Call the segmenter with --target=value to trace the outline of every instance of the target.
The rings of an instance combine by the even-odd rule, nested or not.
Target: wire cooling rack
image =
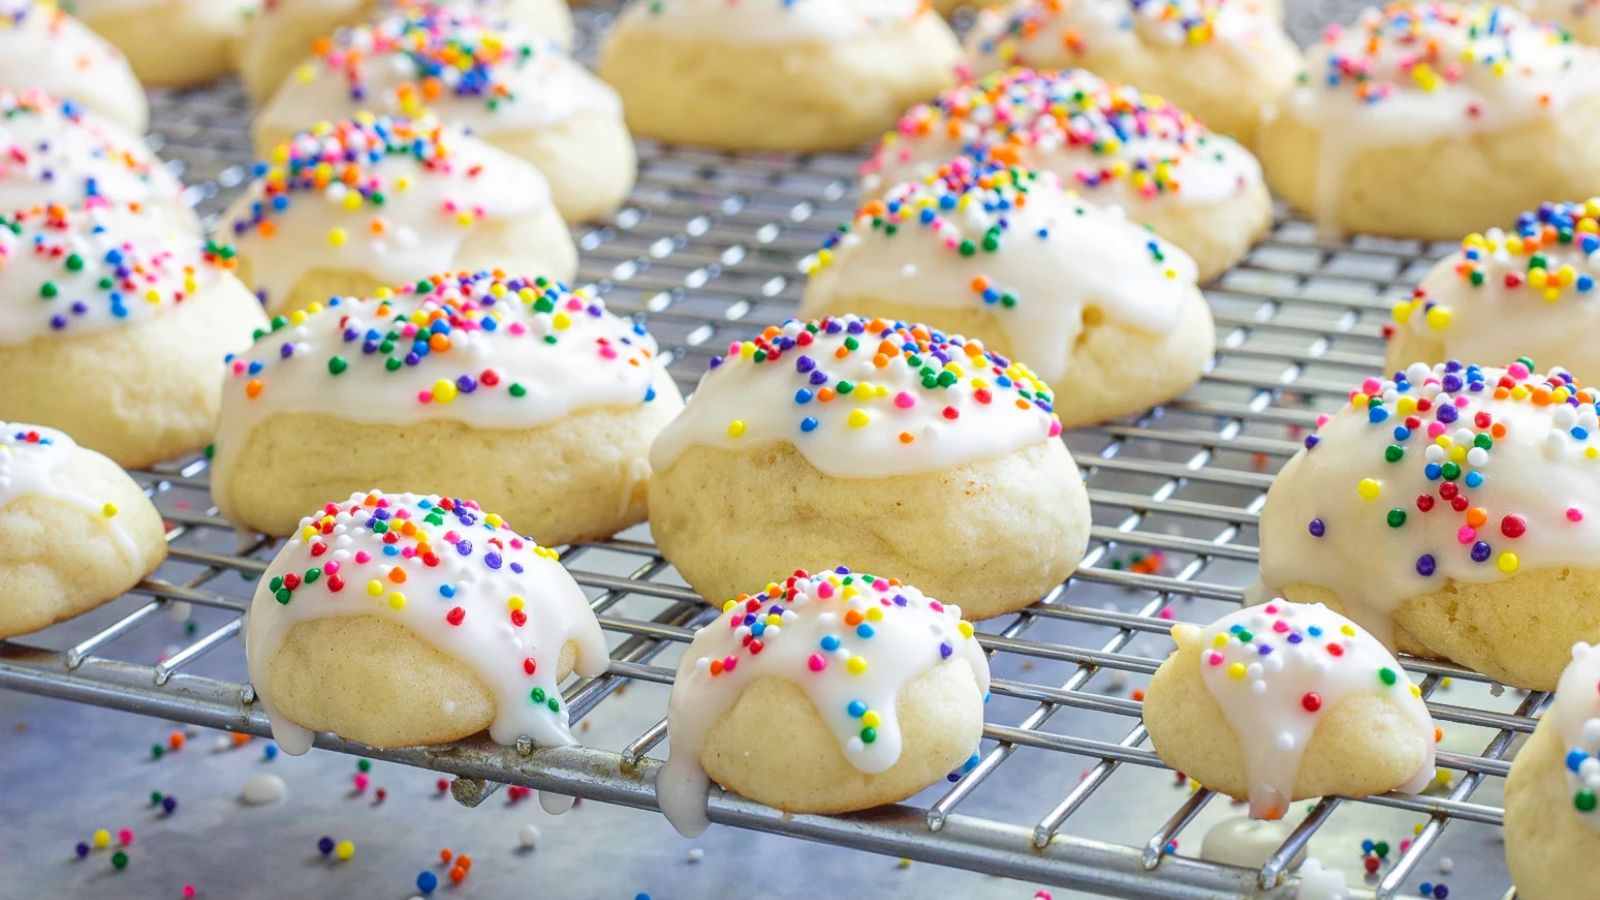
[[[1054,885],[1136,897],[1291,896],[1291,861],[1313,841],[1381,821],[1412,823],[1411,837],[1357,893],[1387,897],[1411,888],[1449,830],[1498,827],[1500,790],[1514,739],[1530,731],[1544,695],[1503,692],[1453,665],[1407,660],[1447,738],[1438,759],[1450,782],[1416,797],[1326,798],[1293,812],[1294,831],[1258,871],[1207,863],[1178,840],[1200,843],[1197,822],[1228,803],[1172,777],[1149,747],[1135,692],[1165,657],[1172,620],[1206,622],[1240,603],[1255,575],[1257,514],[1273,472],[1298,448],[1298,432],[1343,401],[1349,386],[1382,367],[1380,327],[1389,307],[1445,248],[1393,241],[1322,242],[1308,225],[1280,214],[1270,237],[1208,292],[1219,329],[1219,352],[1204,381],[1181,400],[1144,416],[1066,436],[1088,483],[1095,521],[1089,553],[1074,577],[1027,610],[982,626],[996,678],[979,763],[965,775],[898,806],[847,817],[791,816],[732,795],[713,794],[709,813],[715,822]],[[792,314],[802,285],[798,264],[853,207],[855,158],[727,155],[645,145],[638,190],[610,224],[581,231],[582,281],[595,284],[615,311],[645,315],[685,389],[724,345]],[[0,686],[259,736],[269,729],[244,680],[239,632],[252,584],[273,552],[265,538],[238,538],[211,506],[203,457],[136,473],[169,521],[170,563],[104,614],[0,645]],[[646,715],[631,742],[615,748],[501,748],[481,739],[444,747],[383,752],[322,736],[317,746],[452,773],[456,798],[473,806],[500,784],[516,784],[653,810],[652,774],[663,754],[665,693],[681,648],[714,611],[684,586],[639,528],[618,539],[568,548],[563,559],[588,591],[614,652],[608,674],[566,686],[574,721],[623,706],[625,689],[636,687]],[[157,141],[191,185],[201,210],[213,215],[248,176],[244,99],[231,86],[154,97]],[[125,639],[166,612],[192,607],[203,627],[159,661],[128,658]],[[1497,858],[1489,858],[1471,895],[1498,896],[1508,881]]]

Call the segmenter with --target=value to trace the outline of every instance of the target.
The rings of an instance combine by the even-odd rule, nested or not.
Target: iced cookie
[[[981,343],[916,325],[843,316],[773,325],[753,340],[731,344],[725,357],[716,357],[683,414],[664,430],[651,450],[650,520],[658,545],[691,586],[708,598],[727,597],[777,571],[845,565],[917,583],[979,620],[1025,607],[1070,575],[1085,552],[1089,523],[1087,495],[1074,462],[1061,441],[1050,389],[1025,366],[986,350]]]
[[[805,151],[852,148],[876,137],[908,106],[952,84],[960,50],[953,32],[922,0],[761,0],[637,0],[625,11],[604,45],[599,73],[622,94],[630,128],[640,135],[666,141],[726,148]]]
[[[103,455],[81,448],[62,432],[39,426],[0,422],[0,639],[28,633],[88,611],[125,593],[166,559],[165,529],[161,517],[137,483]]]
[[[1595,292],[1600,234],[1600,199],[1577,203],[1547,203],[1518,217],[1508,231],[1497,228],[1465,237],[1458,252],[1438,262],[1409,299],[1395,305],[1392,324],[1386,327],[1388,368],[1397,370],[1417,361],[1433,364],[1450,359],[1504,359],[1524,355],[1536,360],[1559,360],[1580,380],[1600,379],[1600,350],[1590,338],[1600,326],[1600,296]]]
[[[656,778],[662,812],[682,834],[695,837],[707,828],[707,792],[711,782],[789,813],[843,813],[898,802],[939,781],[973,755],[981,735],[989,682],[987,659],[960,611],[897,581],[840,567],[813,576],[801,570],[755,594],[742,594],[724,604],[722,616],[699,630],[682,657],[668,707],[671,754]]]
[[[867,195],[874,198],[898,183],[925,177],[961,155],[1057,173],[1064,185],[1097,206],[1123,206],[1130,220],[1149,227],[1195,259],[1202,282],[1211,279],[1240,260],[1271,224],[1271,204],[1256,159],[1234,140],[1211,133],[1180,109],[1131,87],[1110,83],[1084,71],[1045,72],[1017,69],[954,88],[929,103],[912,108],[880,144],[862,172]]]
[[[549,550],[469,500],[372,491],[359,493],[307,516],[263,574],[248,613],[246,647],[252,687],[271,717],[274,738],[287,753],[302,754],[310,748],[315,732],[328,732],[382,749],[444,743],[485,731],[499,744],[510,745],[527,736],[538,747],[575,745],[559,686],[573,670],[589,678],[604,673],[609,662],[604,637],[581,589]]]
[[[101,204],[74,211],[55,206],[32,209],[0,219],[0,386],[0,418],[44,423],[72,434],[81,445],[100,451],[126,467],[142,467],[204,448],[215,429],[225,354],[248,346],[253,332],[267,324],[259,304],[231,273],[231,247],[203,242],[185,229],[168,223],[156,209],[139,211]]]
[[[223,232],[237,244],[239,277],[259,294],[270,311],[285,312],[341,295],[362,295],[445,271],[491,269],[533,272],[564,281],[576,274],[577,252],[567,228],[553,205],[549,186],[537,168],[465,133],[460,127],[439,125],[436,121],[363,116],[303,132],[275,148],[256,169],[257,178],[221,217]]]
[[[1393,655],[1374,637],[1321,604],[1307,605],[1276,599],[1222,617],[1204,628],[1182,623],[1172,629],[1177,648],[1154,674],[1144,701],[1143,718],[1161,760],[1213,790],[1249,801],[1251,817],[1281,819],[1291,801],[1328,795],[1367,796],[1395,790],[1415,794],[1432,782],[1437,733],[1420,693]]]
[[[1514,5],[1522,9],[1535,21],[1551,21],[1566,29],[1577,40],[1589,45],[1600,44],[1600,0],[1515,0]]]
[[[61,0],[64,7],[126,55],[140,81],[153,86],[184,87],[213,81],[233,71],[233,45],[243,35],[248,18],[258,9],[261,0]]]
[[[557,207],[568,221],[593,220],[620,205],[635,181],[635,155],[616,93],[560,51],[556,44],[461,7],[430,5],[393,14],[369,24],[340,28],[277,89],[253,122],[256,148],[263,154],[295,133],[322,121],[337,121],[365,111],[417,118],[430,109],[441,121],[464,126],[477,137],[535,165],[549,180]]]
[[[1086,69],[1106,78],[1156,93],[1194,115],[1213,131],[1251,145],[1263,109],[1279,102],[1291,91],[1304,63],[1274,14],[1258,0],[1017,0],[1005,8],[984,11],[966,37],[967,60],[973,74],[981,75],[1017,66],[1039,69]]]
[[[1600,181],[1600,150],[1590,138],[1600,125],[1600,51],[1576,43],[1555,25],[1534,22],[1512,6],[1417,1],[1367,9],[1349,28],[1332,27],[1310,52],[1307,78],[1265,123],[1256,145],[1273,191],[1313,217],[1323,229],[1450,241],[1467,231],[1501,225],[1546,200],[1590,196]]]
[[[1600,639],[1600,581],[1588,564],[1600,548],[1600,395],[1556,368],[1534,375],[1530,361],[1520,360],[1500,369],[1448,361],[1431,367],[1417,362],[1389,379],[1370,378],[1351,393],[1349,403],[1324,420],[1272,483],[1261,514],[1261,570],[1265,587],[1294,601],[1327,603],[1395,649],[1419,656],[1447,659],[1519,688],[1552,690],[1575,640]]]
[[[214,457],[213,494],[221,512],[240,525],[274,535],[293,531],[301,510],[366,487],[474,496],[550,546],[605,537],[645,519],[649,447],[659,431],[682,407],[681,395],[656,358],[656,344],[642,326],[608,313],[603,304],[549,280],[479,274],[439,275],[372,299],[343,298],[274,319],[271,330],[229,363]]]
[[[1103,210],[1064,190],[1057,175],[958,159],[925,179],[896,185],[883,199],[870,201],[818,251],[801,308],[807,317],[853,313],[926,323],[944,331],[982,338],[990,351],[1024,362],[1054,390],[1054,408],[1066,428],[1142,411],[1176,397],[1198,379],[1214,348],[1214,329],[1208,306],[1197,288],[1195,264],[1185,253],[1124,218],[1118,209]]]
[[[47,0],[0,0],[0,85],[36,88],[58,97],[71,99],[135,133],[143,133],[149,124],[148,105],[141,86],[123,53]]]

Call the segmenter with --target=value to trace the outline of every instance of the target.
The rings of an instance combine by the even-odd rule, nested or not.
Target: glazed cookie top
[[[669,704],[670,755],[656,782],[662,811],[680,832],[692,836],[705,830],[707,778],[698,759],[707,734],[738,701],[745,688],[759,679],[774,678],[789,682],[804,692],[836,738],[848,761],[863,773],[883,773],[898,761],[903,747],[895,702],[905,686],[943,661],[958,657],[968,661],[981,693],[987,696],[989,680],[987,659],[957,606],[947,606],[898,581],[840,568],[813,576],[802,570],[762,591],[725,602],[720,617],[697,631],[681,662]]]
[[[53,0],[0,0],[0,45],[5,51],[0,57],[0,83],[37,85],[56,93],[66,93],[56,88],[75,82],[86,88],[105,77],[131,77],[125,58],[117,49],[66,13]]]
[[[1014,69],[952,88],[931,102],[913,107],[882,141],[862,171],[869,191],[925,176],[955,156],[964,155],[1058,173],[1065,185],[1097,204],[1121,203],[1136,220],[1142,204],[1165,201],[1204,203],[1225,199],[1261,181],[1260,166],[1252,155],[1230,139],[1211,133],[1185,112],[1135,88],[1107,82],[1083,70],[1049,71]]]
[[[1596,797],[1600,792],[1600,689],[1600,648],[1579,641],[1572,649],[1572,661],[1563,672],[1553,702],[1544,715],[1555,728],[1565,751],[1563,759],[1565,774],[1569,786],[1572,810],[1588,827],[1600,829],[1600,813],[1597,809]]]
[[[1025,366],[984,350],[982,343],[918,325],[847,316],[808,321],[792,320],[770,327],[754,340],[731,343],[725,356],[715,357],[683,413],[660,434],[651,450],[651,467],[661,472],[693,445],[738,449],[778,441],[788,442],[815,467],[830,476],[871,478],[938,471],[970,462],[993,459],[1058,436],[1061,430],[1049,389]]]
[[[1012,350],[1048,383],[1066,377],[1073,343],[1084,327],[1084,311],[1092,305],[1110,319],[1151,333],[1166,334],[1177,326],[1184,302],[1195,295],[1197,271],[1191,258],[1143,228],[1127,221],[1118,209],[1102,210],[1063,190],[1057,175],[958,158],[925,179],[895,185],[883,199],[864,203],[853,220],[827,239],[810,272],[816,288],[840,298],[882,298],[935,307],[978,308],[992,311]]]
[[[581,589],[556,559],[558,554],[517,533],[497,515],[483,511],[471,500],[376,492],[358,494],[306,517],[263,574],[249,613],[246,648],[250,674],[258,695],[268,684],[273,660],[294,627],[305,622],[356,616],[374,617],[400,625],[434,649],[474,672],[497,703],[489,734],[497,743],[509,745],[526,735],[538,746],[575,745],[556,678],[562,650],[569,641],[577,645],[576,671],[588,677],[603,674],[609,661],[604,637]],[[300,754],[310,748],[313,734],[271,712],[271,696],[261,696],[271,716],[274,737],[287,753]]]
[[[1202,681],[1233,729],[1247,767],[1251,817],[1273,819],[1283,816],[1292,797],[1303,755],[1325,713],[1354,695],[1378,695],[1396,706],[1416,728],[1428,750],[1426,763],[1400,790],[1409,794],[1422,790],[1434,777],[1435,726],[1417,688],[1391,653],[1371,635],[1321,604],[1299,604],[1277,599],[1230,614],[1201,629],[1189,624],[1174,627],[1174,636],[1200,644],[1199,664]]]
[[[457,6],[430,5],[394,13],[369,24],[342,28],[318,43],[315,55],[288,78],[260,114],[259,122],[275,129],[298,129],[319,118],[338,118],[364,109],[416,118],[431,109],[444,119],[481,135],[549,126],[588,110],[620,115],[621,103],[613,90],[558,50],[555,44]]]
[[[0,220],[0,345],[20,344],[45,335],[68,337],[138,322],[166,313],[189,298],[233,265],[233,248],[205,242],[172,225],[157,209],[136,211],[100,202],[72,211],[60,206],[35,207]]]
[[[65,433],[45,427],[0,421],[0,509],[22,497],[40,497],[78,509],[100,522],[127,559],[137,560],[141,557],[134,539],[118,519],[119,509],[114,503],[84,495],[73,489],[62,473],[74,453],[80,452],[75,442]]]
[[[732,0],[636,0],[624,13],[619,27],[648,28],[697,40],[718,40],[730,43],[793,43],[803,41],[844,41],[881,28],[901,24],[932,13],[925,0]]]
[[[1581,386],[1560,369],[1534,375],[1531,361],[1519,360],[1502,369],[1450,362],[1431,367],[1418,363],[1388,379],[1367,378],[1340,411],[1326,417],[1276,479],[1263,510],[1261,568],[1265,585],[1275,590],[1294,583],[1325,587],[1337,594],[1350,617],[1388,643],[1392,633],[1391,614],[1404,600],[1443,588],[1452,581],[1479,583],[1503,580],[1523,570],[1586,565],[1600,549],[1600,442],[1599,393]]]
[[[1574,328],[1574,307],[1587,308],[1596,303],[1596,277],[1600,270],[1600,198],[1578,203],[1547,203],[1534,211],[1523,213],[1509,230],[1493,229],[1464,238],[1460,250],[1434,268],[1409,299],[1394,306],[1392,329],[1443,342],[1452,354],[1475,359],[1502,349],[1508,332],[1513,332],[1529,346],[1579,345],[1587,339],[1584,328]]]
[[[1144,43],[1162,46],[1246,45],[1278,28],[1256,0],[1030,0],[1000,9],[983,10],[967,38],[968,53],[985,71],[1002,67],[1040,65],[1081,54],[1110,52]]]
[[[240,252],[251,260],[251,275],[268,305],[288,295],[303,274],[320,269],[359,271],[394,285],[448,269],[473,229],[538,212],[551,206],[549,185],[535,167],[469,135],[456,125],[446,126],[431,119],[413,120],[364,114],[335,124],[323,123],[279,146],[255,168],[256,180],[224,217]]]
[[[154,201],[174,206],[181,204],[182,186],[139,139],[87,111],[73,101],[60,99],[39,90],[0,88],[0,196],[7,211],[55,203],[77,206],[99,197],[115,203],[144,204]]]

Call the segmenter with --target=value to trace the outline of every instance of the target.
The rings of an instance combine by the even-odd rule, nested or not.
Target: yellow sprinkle
[[[295,76],[296,80],[302,84],[309,84],[315,79],[315,68],[308,64],[303,65],[296,69]]]
[[[384,587],[380,580],[375,579],[368,581],[367,592],[370,596],[379,596],[383,593]]]
[[[775,613],[767,616],[764,621],[767,626],[782,626],[782,617]]]
[[[1227,672],[1228,676],[1233,679],[1243,679],[1246,674],[1246,668],[1244,663],[1236,662],[1229,665]]]
[[[1213,646],[1216,648],[1224,648],[1228,643],[1228,638],[1223,634],[1217,634],[1213,640]]]
[[[1436,772],[1435,781],[1441,786],[1446,787],[1450,786],[1453,781],[1453,777],[1448,770],[1441,769]]]
[[[1500,554],[1497,560],[1497,566],[1503,572],[1509,574],[1515,572],[1519,566],[1519,560],[1515,553],[1507,551]]]
[[[1376,480],[1369,478],[1361,480],[1358,484],[1358,494],[1365,500],[1374,500],[1381,494],[1381,486]]]
[[[1416,410],[1416,399],[1410,396],[1402,396],[1398,401],[1396,405],[1397,411],[1402,415],[1408,415]]]
[[[862,724],[867,727],[877,727],[882,724],[881,716],[875,710],[868,710],[861,718]]]
[[[1356,637],[1356,632],[1353,626],[1349,624],[1345,624],[1340,627],[1341,633],[1349,637]]]
[[[552,324],[558,330],[565,330],[571,326],[571,318],[567,313],[559,311],[552,316]]]
[[[963,638],[971,638],[974,633],[974,628],[969,622],[963,621],[958,624],[958,630]]]
[[[459,226],[464,228],[472,226],[475,222],[475,218],[471,213],[463,211],[457,215],[456,221]]]
[[[393,609],[397,611],[403,609],[407,602],[404,594],[400,592],[392,592],[388,599],[388,605]]]
[[[102,506],[102,515],[106,518],[113,518],[118,514],[119,510],[115,503],[107,502]]]
[[[525,600],[519,595],[514,595],[507,599],[507,606],[509,610],[514,611],[522,610],[525,606]]]
[[[362,201],[362,194],[355,192],[350,192],[345,195],[343,201],[344,208],[349,211],[355,211],[360,208]]]
[[[867,664],[864,658],[857,656],[852,656],[846,664],[847,671],[851,674],[858,675],[864,673],[867,668]]]
[[[432,387],[432,396],[435,403],[448,404],[453,402],[457,395],[457,388],[454,382],[446,379],[438,379]]]
[[[491,527],[498,528],[504,524],[504,520],[498,513],[488,513],[485,518],[485,523]]]
[[[867,426],[870,422],[870,418],[866,412],[860,409],[856,409],[851,411],[847,419],[849,426],[855,428],[862,428]]]
[[[311,526],[307,526],[301,530],[301,541],[308,542],[311,540],[319,533],[317,529]]]
[[[347,241],[348,237],[348,233],[342,228],[335,227],[328,232],[327,239],[329,244],[334,247],[342,247]]]
[[[92,836],[92,843],[96,848],[103,849],[109,846],[111,838],[109,831],[105,829],[97,829]]]
[[[741,437],[746,432],[746,423],[742,420],[732,420],[727,427],[727,432],[730,437],[735,438]]]
[[[872,607],[866,611],[865,616],[868,621],[876,622],[881,620],[883,616],[882,610],[877,607]]]
[[[344,840],[337,843],[335,849],[335,853],[338,859],[342,861],[346,861],[352,858],[355,853],[355,845],[350,840]]]
[[[1429,327],[1434,330],[1441,330],[1447,327],[1450,323],[1452,315],[1448,309],[1443,307],[1436,306],[1427,312],[1426,317],[1426,321]]]
[[[1397,303],[1393,306],[1391,311],[1392,317],[1397,323],[1403,324],[1407,322],[1416,306],[1415,302],[1409,301],[1402,301]]]
[[[1421,692],[1420,687],[1415,684],[1410,684],[1409,688],[1412,695],[1419,698],[1421,697]]]
[[[734,600],[729,600],[724,603],[722,610],[724,612],[730,612],[741,604]]]
[[[1440,682],[1439,687],[1442,689],[1448,689],[1451,685],[1451,678],[1447,677],[1443,677]]]
[[[1585,449],[1585,454],[1587,458],[1592,460],[1600,457],[1600,449],[1594,446],[1590,446]]]

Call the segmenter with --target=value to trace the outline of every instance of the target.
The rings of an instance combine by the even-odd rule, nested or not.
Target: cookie
[[[1144,701],[1143,718],[1161,760],[1212,790],[1249,802],[1250,816],[1260,819],[1281,819],[1291,801],[1328,795],[1359,797],[1394,791],[1417,794],[1433,780],[1437,731],[1416,686],[1385,646],[1349,620],[1320,604],[1299,604],[1277,599],[1224,616],[1206,627],[1184,624],[1172,628],[1177,648],[1154,674]]]
[[[710,782],[789,813],[844,813],[898,802],[935,783],[976,754],[990,681],[987,659],[958,610],[896,580],[840,568],[811,575],[802,570],[757,592],[726,601],[719,618],[699,630],[682,657],[669,701],[670,758],[657,774],[657,794],[662,811],[682,835],[695,837],[708,827],[706,803]]]
[[[709,598],[727,597],[775,572],[842,564],[921,585],[978,620],[1026,607],[1071,574],[1087,547],[1088,500],[1075,464],[1061,441],[1050,389],[1025,366],[985,350],[981,343],[921,326],[848,316],[810,321],[789,320],[715,358],[683,414],[665,429],[651,449],[650,521],[657,544],[690,585]]]
[[[1024,362],[1053,389],[1055,411],[1066,428],[1142,411],[1176,397],[1197,381],[1215,346],[1210,310],[1196,285],[1196,267],[1187,254],[1127,220],[1117,208],[1101,209],[1064,190],[1057,175],[959,158],[925,179],[895,185],[884,198],[863,204],[853,220],[831,235],[813,263],[801,310],[806,317],[852,313],[926,323],[947,332],[982,338],[988,350]]]
[[[1324,420],[1272,483],[1261,512],[1261,571],[1265,588],[1295,601],[1327,603],[1398,651],[1450,661],[1519,688],[1553,690],[1574,641],[1600,638],[1600,582],[1587,563],[1600,548],[1600,395],[1556,367],[1537,375],[1526,360],[1495,368],[1457,362],[1411,365],[1388,379],[1370,378],[1350,393],[1350,402]]]
[[[1234,141],[1208,131],[1183,110],[1135,88],[1107,82],[1085,71],[1041,72],[1019,69],[997,74],[955,88],[909,111],[881,142],[863,170],[863,186],[870,199],[904,181],[927,177],[951,159],[962,156],[1056,173],[1064,185],[1097,206],[1121,206],[1132,221],[1145,225],[1192,256],[1205,282],[1238,262],[1271,224],[1271,202],[1255,157]]]
[[[866,4],[848,0],[750,0],[731,4],[721,0],[642,0],[628,6],[605,42],[598,71],[623,97],[629,127],[638,135],[669,142],[705,145],[727,149],[800,151],[853,148],[878,136],[908,107],[952,84],[960,50],[953,32],[922,0],[882,0]]]
[[[251,349],[230,361],[214,455],[212,490],[220,512],[241,526],[278,536],[293,531],[302,510],[367,487],[474,496],[550,546],[605,537],[645,519],[650,442],[683,405],[679,393],[656,359],[656,344],[642,326],[609,313],[601,302],[546,279],[446,273],[371,299],[346,297],[277,318]]]
[[[148,104],[142,89],[125,56],[119,50],[48,0],[0,0],[0,85],[37,88],[55,96],[72,100],[135,133],[143,133],[149,125]]]
[[[29,633],[88,611],[122,595],[159,566],[166,557],[165,527],[159,514],[136,482],[106,457],[76,445],[65,433],[39,426],[0,422],[0,639]]]
[[[565,282],[577,269],[577,250],[552,200],[549,184],[535,167],[454,127],[433,120],[364,116],[303,132],[273,150],[256,168],[257,178],[223,215],[221,229],[236,243],[240,279],[257,292],[270,312],[286,312],[339,295],[363,295],[446,271],[492,269],[534,272]]]
[[[232,72],[234,46],[244,32],[247,21],[260,6],[260,0],[63,0],[63,6],[98,34],[123,51],[139,80],[150,86],[189,87],[214,81]]]

